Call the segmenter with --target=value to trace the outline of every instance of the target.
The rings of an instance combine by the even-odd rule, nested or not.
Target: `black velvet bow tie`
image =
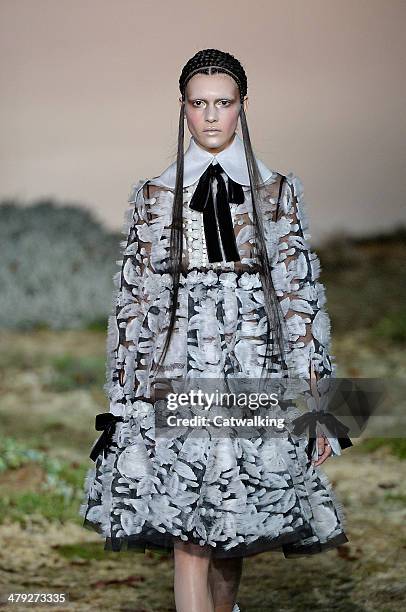
[[[227,190],[224,179],[220,173],[224,171],[218,162],[209,166],[200,178],[189,205],[191,209],[202,212],[208,259],[211,263],[223,260],[219,236],[219,232],[226,261],[239,261],[240,258],[236,242],[229,202],[240,204],[244,202],[244,193],[241,185],[235,182],[229,177]],[[217,189],[215,203],[213,199],[212,186],[215,177],[217,181]]]

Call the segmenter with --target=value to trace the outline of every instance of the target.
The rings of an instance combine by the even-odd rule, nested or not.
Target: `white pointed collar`
[[[231,144],[220,152],[216,154],[212,154],[197,143],[192,135],[189,145],[184,154],[184,187],[189,186],[196,182],[205,171],[211,163],[220,163],[223,169],[230,178],[247,189],[251,188],[243,141],[236,131],[235,136]],[[158,176],[150,179],[151,183],[173,189],[175,188],[176,174],[176,160]],[[256,158],[261,176],[262,180],[266,181],[272,176],[273,172],[260,160]]]

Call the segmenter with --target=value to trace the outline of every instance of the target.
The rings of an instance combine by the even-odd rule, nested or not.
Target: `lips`
[[[216,129],[208,129],[204,130],[204,132],[220,132],[220,130]]]

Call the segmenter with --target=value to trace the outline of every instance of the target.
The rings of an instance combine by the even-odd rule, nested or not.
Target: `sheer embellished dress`
[[[287,557],[321,552],[346,543],[344,510],[321,467],[314,467],[308,455],[308,436],[294,434],[288,424],[279,436],[212,436],[209,430],[178,427],[169,435],[157,436],[155,415],[159,400],[154,397],[152,369],[159,358],[169,324],[171,276],[168,272],[169,242],[174,194],[175,163],[159,176],[133,184],[124,229],[125,238],[115,282],[113,312],[109,318],[107,344],[107,378],[105,387],[110,411],[96,417],[96,428],[103,432],[91,453],[94,463],[88,470],[80,512],[84,526],[103,535],[106,550],[172,550],[176,540],[211,546],[213,557],[247,556],[269,550],[280,551]],[[220,380],[232,375],[260,379],[268,331],[263,292],[256,256],[250,187],[241,138],[236,133],[234,143],[215,156],[200,148],[192,138],[184,159],[183,218],[184,239],[176,324],[162,372],[174,383],[208,376]],[[310,250],[307,218],[301,181],[292,173],[285,175],[269,169],[257,159],[262,176],[261,203],[267,249],[272,266],[272,280],[285,319],[291,348],[287,360],[299,379],[333,377],[336,369],[330,351],[330,320],[325,308],[325,288],[319,281],[320,265],[317,255]],[[229,193],[230,216],[238,260],[209,261],[208,232],[202,212],[189,206],[202,176],[212,164],[221,164],[222,176]],[[283,366],[273,360],[267,376],[283,376]],[[340,443],[327,432],[334,456],[340,455]],[[232,193],[236,183],[243,196],[233,201]],[[222,256],[225,247],[218,239]]]

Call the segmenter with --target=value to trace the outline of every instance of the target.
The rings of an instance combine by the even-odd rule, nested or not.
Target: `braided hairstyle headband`
[[[186,64],[183,69],[179,81],[179,87],[184,100],[185,94],[186,86],[191,77],[202,69],[211,68],[211,67],[219,69],[229,74],[236,82],[239,88],[241,102],[247,92],[247,79],[245,71],[241,64],[234,56],[229,53],[214,49],[204,49],[195,54]]]

